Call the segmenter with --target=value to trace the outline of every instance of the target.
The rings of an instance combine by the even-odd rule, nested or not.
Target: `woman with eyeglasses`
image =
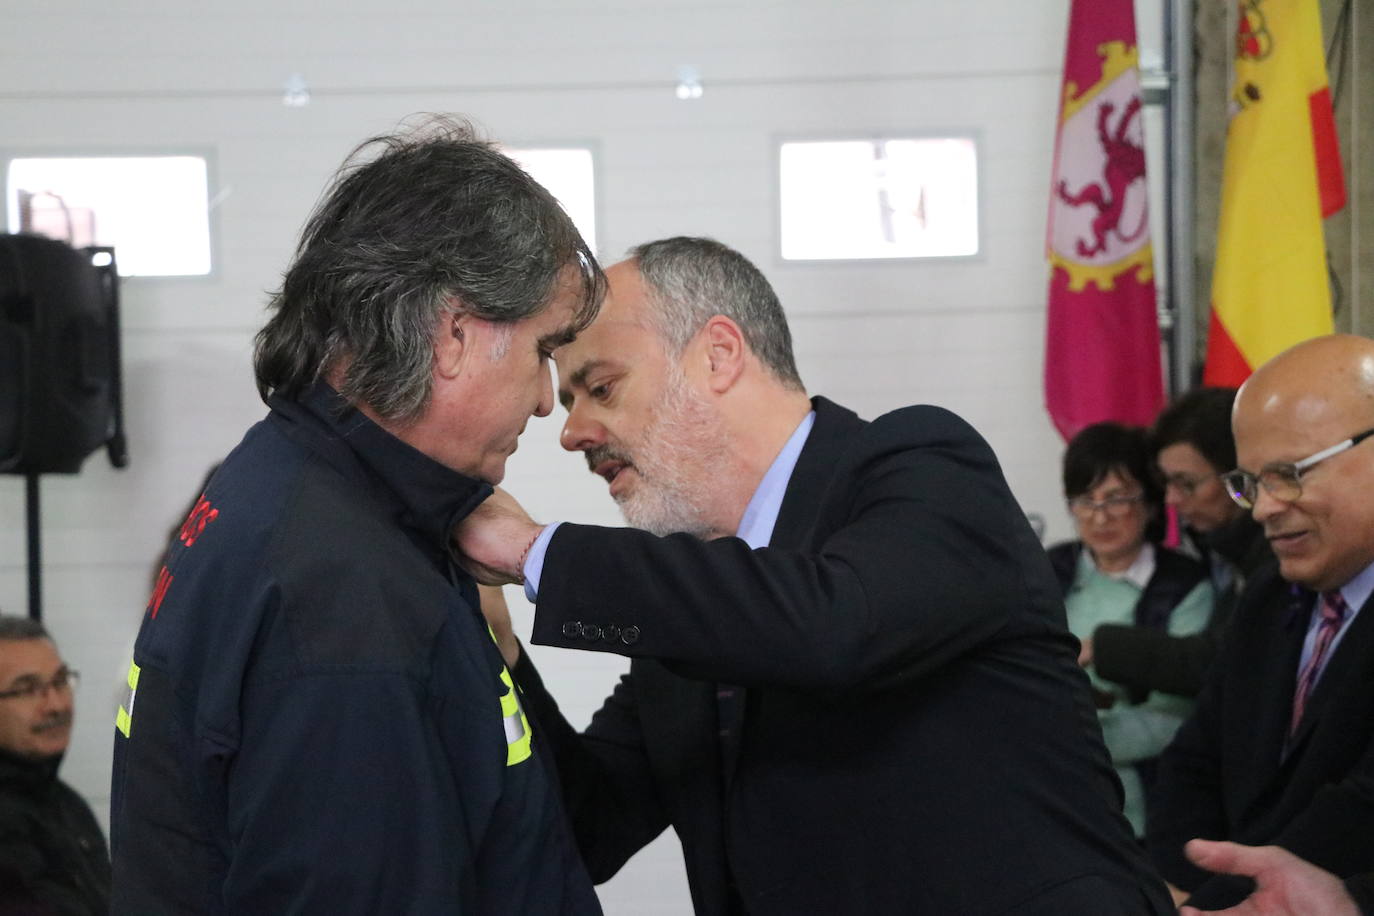
[[[1063,589],[1069,628],[1082,642],[1080,661],[1091,678],[1104,738],[1125,791],[1124,812],[1139,837],[1144,834],[1145,796],[1151,782],[1153,762],[1190,711],[1192,702],[1185,697],[1130,688],[1102,677],[1094,665],[1094,635],[1101,625],[1119,625],[1180,636],[1203,631],[1212,612],[1213,592],[1203,564],[1158,544],[1163,531],[1161,493],[1150,468],[1150,450],[1145,430],[1113,423],[1098,423],[1084,429],[1069,442],[1063,460],[1064,493],[1080,539],[1051,547],[1048,553]]]
[[[1094,659],[1099,675],[1134,688],[1197,696],[1245,581],[1273,557],[1261,527],[1231,498],[1221,476],[1237,466],[1236,447],[1229,420],[1237,389],[1205,386],[1182,395],[1157,416],[1149,437],[1156,467],[1164,488],[1165,503],[1177,510],[1186,549],[1198,556],[1207,568],[1215,594],[1214,610],[1205,631],[1189,636],[1171,636],[1166,633],[1127,626],[1102,626],[1094,636]]]

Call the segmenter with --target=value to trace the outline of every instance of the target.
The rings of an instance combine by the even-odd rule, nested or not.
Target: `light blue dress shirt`
[[[797,461],[814,424],[815,414],[812,410],[801,421],[770,466],[751,498],[742,517],[736,536],[744,540],[754,549],[768,545],[779,514],[784,495]],[[548,525],[540,533],[529,550],[523,566],[525,595],[530,602],[536,602],[542,569],[549,542],[560,522]]]

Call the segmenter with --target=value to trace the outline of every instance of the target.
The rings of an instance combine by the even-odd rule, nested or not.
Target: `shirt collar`
[[[768,545],[779,514],[787,486],[799,457],[815,421],[815,411],[810,411],[798,425],[768,469],[753,495],[743,514],[736,536],[744,540],[754,549]]]
[[[1341,595],[1352,612],[1351,617],[1360,610],[1374,592],[1374,564],[1371,564],[1340,588]]]
[[[302,442],[342,471],[349,463],[349,454],[385,486],[401,507],[400,522],[418,531],[447,554],[453,527],[492,493],[491,485],[448,468],[379,427],[326,383],[318,382],[294,401],[274,396],[268,405],[288,420],[313,427],[316,434],[306,437]]]
[[[1107,578],[1127,582],[1142,590],[1146,587],[1156,568],[1156,556],[1154,544],[1146,540],[1132,564],[1121,572],[1109,573],[1097,568],[1090,551],[1084,548],[1080,558],[1080,563],[1086,564],[1086,568],[1097,571],[1101,575]]]

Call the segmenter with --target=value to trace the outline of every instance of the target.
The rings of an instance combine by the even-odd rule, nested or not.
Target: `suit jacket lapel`
[[[1300,745],[1303,728],[1290,739],[1289,732],[1303,645],[1315,597],[1313,591],[1294,585],[1289,585],[1278,623],[1283,629],[1283,634],[1277,643],[1283,651],[1274,653],[1274,666],[1266,673],[1269,702],[1275,712],[1267,724],[1268,730],[1264,747],[1266,752],[1275,745],[1268,742],[1276,739],[1281,763],[1286,766],[1293,760],[1294,750]],[[1304,725],[1309,725],[1308,717],[1304,717]]]
[[[816,419],[790,478],[769,545],[790,550],[803,547],[815,522],[826,491],[834,475],[835,463],[843,453],[849,441],[865,424],[855,413],[822,397],[812,398]]]
[[[1251,584],[1269,593],[1267,599],[1250,606],[1243,601],[1237,612],[1254,618],[1253,628],[1240,620],[1234,621],[1233,637],[1247,642],[1243,673],[1236,681],[1238,706],[1227,716],[1232,724],[1226,728],[1226,740],[1241,768],[1233,774],[1232,798],[1252,798],[1269,791],[1289,755],[1288,734],[1296,675],[1304,634],[1305,608],[1310,608],[1311,593],[1278,579],[1276,568]]]
[[[1365,687],[1346,683],[1352,676],[1361,680],[1366,676],[1355,660],[1369,658],[1369,643],[1374,640],[1374,606],[1374,595],[1365,602],[1327,662],[1326,667],[1308,700],[1302,720],[1290,743],[1289,754],[1295,756],[1307,737],[1320,721],[1330,701],[1326,698]],[[1304,617],[1304,626],[1311,621]]]
[[[811,400],[816,418],[789,480],[768,546],[786,549],[798,549],[805,546],[832,477],[835,463],[843,452],[849,438],[865,424],[856,414],[818,395]],[[738,740],[734,741],[729,753],[722,747],[727,788],[737,766],[739,748],[743,745],[751,704],[750,694],[742,688],[736,687],[739,692],[740,715]]]

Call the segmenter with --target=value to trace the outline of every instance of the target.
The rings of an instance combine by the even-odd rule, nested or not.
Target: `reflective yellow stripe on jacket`
[[[116,726],[119,732],[126,738],[130,737],[134,704],[139,676],[141,669],[132,659],[127,678],[128,692],[123,703],[119,706],[116,719]]]

